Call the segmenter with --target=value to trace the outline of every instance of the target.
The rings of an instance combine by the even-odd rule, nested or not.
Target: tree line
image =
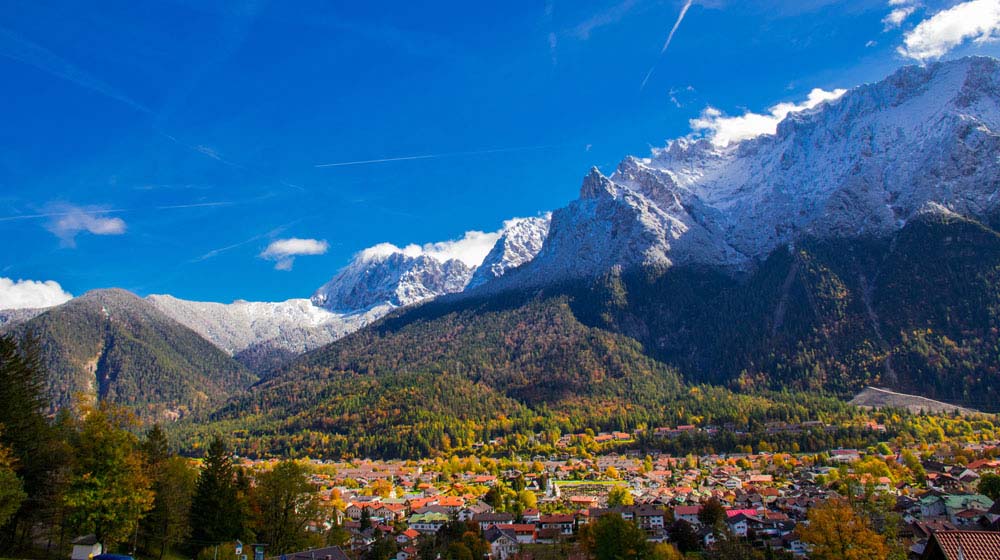
[[[34,342],[29,338],[20,343],[11,336],[0,336],[0,556],[64,557],[74,537],[93,534],[107,551],[118,551],[162,559],[171,552],[203,557],[214,556],[216,548],[238,540],[267,543],[270,555],[326,544],[326,532],[311,530],[310,523],[322,517],[316,488],[309,482],[307,469],[296,462],[285,461],[264,472],[251,472],[238,465],[223,438],[213,438],[200,462],[176,454],[164,430],[156,424],[141,434],[138,421],[129,410],[104,402],[82,407],[73,415],[66,408],[53,419],[46,417],[45,375]]]

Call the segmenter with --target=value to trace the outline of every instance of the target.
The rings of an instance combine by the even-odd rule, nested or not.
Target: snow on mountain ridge
[[[459,240],[398,247],[389,243],[382,243],[359,252],[353,260],[311,296],[314,304],[335,312],[344,312],[375,307],[385,308],[383,312],[443,295],[461,292],[468,287],[482,284],[502,275],[508,270],[530,261],[541,247],[548,229],[548,216],[540,218],[516,218],[506,221],[501,229],[493,233],[469,232]]]
[[[332,311],[345,312],[382,305],[387,305],[393,308],[412,304],[439,295],[461,291],[471,278],[474,269],[457,259],[451,259],[443,262],[429,255],[412,256],[402,252],[375,255],[362,252],[346,267],[342,269],[312,296],[313,304]]]
[[[736,271],[746,270],[775,249],[803,235],[834,236],[884,235],[894,231],[929,201],[962,215],[985,216],[998,210],[1000,131],[1000,61],[988,58],[969,58],[919,67],[904,67],[881,82],[860,86],[807,110],[789,113],[772,133],[728,144],[713,142],[711,137],[689,137],[676,140],[646,158],[627,157],[608,178],[595,169],[584,179],[579,199],[553,213],[549,236],[537,258],[515,277],[522,283],[540,284],[562,277],[592,276],[615,266],[666,266],[689,263],[717,266]]]
[[[232,356],[254,345],[267,343],[277,348],[298,353],[329,343],[361,327],[377,317],[364,312],[349,314],[336,314],[315,306],[308,299],[294,299],[281,302],[256,302],[238,301],[228,304],[182,300],[169,295],[150,295],[147,299],[168,316],[190,328]]]
[[[518,267],[532,260],[540,250],[548,233],[552,213],[548,213],[543,216],[532,218],[516,218],[506,221],[502,229],[502,233],[492,249],[477,268],[466,288],[470,289],[500,277],[510,270]]]

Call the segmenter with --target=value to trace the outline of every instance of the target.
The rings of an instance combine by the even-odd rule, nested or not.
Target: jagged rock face
[[[471,279],[474,269],[456,258],[443,262],[429,255],[410,256],[401,252],[386,254],[373,254],[364,250],[346,267],[312,296],[312,303],[332,311],[357,311],[386,306],[390,308],[408,305],[441,295],[462,291]]]
[[[1000,202],[1000,61],[989,58],[970,58],[920,67],[905,67],[881,82],[861,86],[810,111],[790,114],[778,127],[777,133],[718,147],[708,139],[678,139],[644,159],[626,158],[609,178],[594,170],[584,180],[579,199],[553,214],[549,235],[538,257],[518,275],[521,282],[542,283],[556,278],[594,275],[615,266],[702,264],[738,271],[749,269],[776,248],[808,234],[823,237],[883,236],[895,231],[930,201],[958,214],[980,217],[995,213]]]
[[[475,272],[466,288],[470,289],[500,277],[509,271],[530,262],[540,251],[548,234],[551,215],[534,218],[516,218],[506,222],[501,236]]]

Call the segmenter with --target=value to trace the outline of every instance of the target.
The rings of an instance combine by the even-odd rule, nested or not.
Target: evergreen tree
[[[242,537],[244,532],[245,511],[237,485],[237,473],[233,463],[233,458],[225,443],[220,437],[216,436],[209,446],[202,470],[199,474],[194,495],[192,499],[190,516],[191,526],[191,544],[193,550]]]
[[[153,471],[163,462],[168,459],[171,455],[169,448],[169,442],[165,433],[158,422],[147,430],[146,436],[142,443],[142,450],[145,455],[147,463]]]
[[[45,389],[46,373],[38,356],[38,341],[29,335],[20,344],[12,335],[0,335],[0,446],[4,446],[9,450],[8,466],[20,481],[26,497],[14,514],[8,517],[5,525],[0,522],[0,549],[8,550],[29,545],[30,529],[42,518],[54,518],[61,504],[63,486],[57,478],[60,467],[68,461],[68,449],[56,439],[45,415],[48,405]]]
[[[675,543],[680,552],[685,554],[698,551],[701,547],[701,543],[697,533],[691,525],[691,524],[683,520],[677,520],[670,525],[668,531],[671,541]]]
[[[645,533],[635,524],[627,521],[617,514],[607,514],[587,526],[580,537],[584,547],[596,560],[643,560],[653,558],[653,549],[651,545],[646,539]]]
[[[699,521],[704,525],[718,531],[723,528],[726,518],[726,514],[725,509],[718,498],[712,497],[703,504],[698,514]]]
[[[153,489],[155,493],[153,508],[142,524],[153,537],[146,547],[147,551],[155,553],[161,560],[169,547],[183,542],[190,534],[190,515],[193,495],[197,484],[197,472],[188,465],[187,460],[179,457],[169,457],[161,462],[153,480]]]

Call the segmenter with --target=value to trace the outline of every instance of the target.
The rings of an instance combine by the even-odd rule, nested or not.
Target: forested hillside
[[[17,326],[14,332],[22,336],[30,335],[37,338],[42,362],[48,374],[47,389],[53,409],[102,399],[129,406],[143,418],[173,419],[210,406],[217,406],[229,396],[255,382],[253,375],[227,355],[189,329],[170,319],[147,302],[128,292],[116,289],[90,292]]]
[[[608,275],[585,296],[573,298],[576,313],[585,323],[620,332],[644,342],[651,356],[677,367],[688,381],[719,383],[735,388],[825,389],[846,396],[871,383],[995,412],[998,400],[998,356],[1000,236],[986,225],[947,213],[928,213],[906,225],[894,238],[882,240],[805,240],[794,248],[777,250],[747,280],[734,279],[711,271],[674,268],[662,274]]]

